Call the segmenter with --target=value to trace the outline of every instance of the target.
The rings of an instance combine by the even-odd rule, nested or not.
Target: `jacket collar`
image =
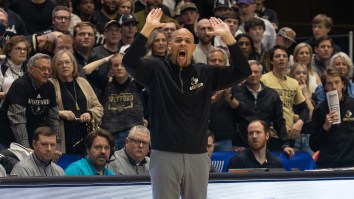
[[[124,147],[124,151],[130,163],[134,166],[136,166],[137,165],[134,159],[127,154],[129,153],[127,153],[125,148]],[[142,166],[147,163],[146,158],[144,158],[138,165],[138,166]]]

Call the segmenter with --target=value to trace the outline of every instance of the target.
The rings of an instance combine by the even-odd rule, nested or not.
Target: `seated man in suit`
[[[229,169],[253,168],[283,168],[281,161],[270,152],[266,150],[267,141],[269,138],[269,127],[267,123],[261,120],[254,120],[250,122],[247,130],[248,132],[248,142],[249,148],[233,157],[229,165]]]

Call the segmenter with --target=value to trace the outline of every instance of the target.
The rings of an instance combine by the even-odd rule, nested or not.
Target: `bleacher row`
[[[296,152],[294,157],[290,158],[283,152],[271,152],[282,161],[283,166],[286,171],[298,170],[302,171],[316,169],[316,164],[311,155],[306,152]],[[228,166],[231,160],[238,152],[214,152],[211,158],[212,164],[218,173],[224,172],[228,172]],[[82,158],[82,155],[75,155],[65,154],[59,159],[58,164],[60,166],[64,169],[70,164]]]
[[[281,152],[272,152],[274,155],[280,159],[282,163],[284,168],[286,171],[299,170],[301,171],[308,170],[316,169],[316,164],[311,155],[310,155],[306,152],[296,152],[294,156],[290,159],[285,153]],[[212,158],[211,157],[212,163],[212,164],[217,171],[220,172],[228,172],[228,166],[232,157],[233,157],[238,153],[236,152],[214,152]]]

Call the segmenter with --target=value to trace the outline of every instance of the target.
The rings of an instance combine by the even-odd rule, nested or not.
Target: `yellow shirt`
[[[288,76],[285,76],[285,79],[280,79],[276,77],[273,73],[274,72],[268,72],[262,76],[261,81],[267,86],[276,90],[280,96],[283,106],[283,116],[286,121],[286,127],[289,133],[293,125],[293,118],[294,114],[293,109],[293,105],[297,105],[305,101],[305,97],[303,95],[300,87],[298,81]]]

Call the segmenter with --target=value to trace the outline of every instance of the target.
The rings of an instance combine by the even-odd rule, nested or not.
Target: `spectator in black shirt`
[[[255,120],[251,121],[248,127],[248,143],[250,148],[238,154],[231,160],[229,165],[229,169],[250,168],[283,168],[281,161],[270,152],[266,149],[267,141],[270,135],[269,128],[268,124],[261,120]]]

